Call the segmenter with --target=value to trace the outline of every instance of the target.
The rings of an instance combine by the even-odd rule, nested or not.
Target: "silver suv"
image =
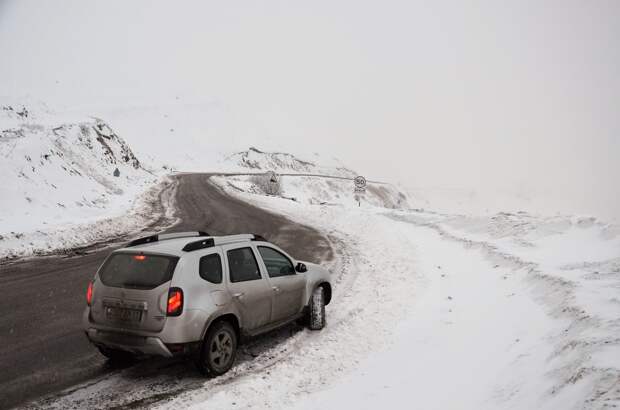
[[[83,315],[83,323],[87,337],[104,355],[113,360],[123,360],[136,355],[156,355],[168,357],[187,354],[193,355],[200,370],[215,375],[223,374],[232,367],[240,337],[260,334],[298,319],[305,321],[311,330],[321,330],[325,324],[325,306],[331,301],[332,289],[329,272],[318,265],[297,261],[277,246],[254,234],[211,236],[204,232],[186,232],[150,236],[132,241],[124,248],[112,252],[99,269],[87,290],[87,306]]]

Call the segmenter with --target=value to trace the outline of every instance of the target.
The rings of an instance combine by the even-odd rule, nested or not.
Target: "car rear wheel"
[[[325,309],[325,298],[324,291],[323,287],[319,286],[313,292],[310,303],[309,310],[309,328],[312,330],[321,330],[325,325],[326,320]]]
[[[225,321],[219,321],[211,326],[203,342],[199,358],[197,364],[199,369],[202,373],[217,376],[226,373],[232,366],[236,357],[237,343],[237,337],[234,329],[231,324]]]

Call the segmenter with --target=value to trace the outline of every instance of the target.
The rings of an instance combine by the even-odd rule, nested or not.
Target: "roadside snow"
[[[336,293],[333,301],[328,307],[328,326],[321,332],[302,331],[278,345],[264,352],[256,360],[260,362],[262,357],[274,358],[268,366],[263,366],[260,372],[253,371],[255,364],[248,362],[236,366],[223,378],[206,381],[203,388],[180,394],[171,402],[162,404],[162,408],[186,407],[191,408],[288,408],[307,393],[321,389],[357,366],[358,361],[389,343],[393,327],[407,316],[424,280],[411,270],[415,256],[412,252],[402,252],[406,238],[401,234],[392,232],[392,224],[383,224],[384,216],[371,217],[367,210],[350,209],[346,211],[341,207],[302,206],[294,202],[271,197],[260,197],[260,205],[294,216],[299,221],[299,212],[306,211],[303,222],[325,229],[334,246],[337,256],[328,266],[334,275]],[[382,271],[381,280],[377,280],[375,273],[378,269]],[[359,221],[369,218],[368,224]],[[386,240],[376,241],[377,236]]]
[[[328,306],[328,327],[318,334],[306,331],[262,354],[276,358],[260,372],[250,371],[248,363],[235,367],[225,381],[210,380],[158,407],[165,408],[189,407],[197,409],[262,408],[407,408],[446,409],[602,408],[620,406],[620,326],[617,291],[620,286],[620,236],[616,227],[602,224],[587,218],[544,218],[523,214],[479,218],[400,210],[391,211],[367,205],[360,207],[310,205],[238,191],[224,184],[229,193],[325,231],[336,243],[340,252],[330,267],[338,281],[333,303]]]
[[[353,179],[330,178],[328,173],[326,177],[289,174],[280,174],[279,179],[281,191],[278,195],[284,198],[304,204],[336,205],[353,206],[360,204],[393,209],[408,208],[409,204],[407,197],[391,184],[383,183],[368,182],[364,193],[355,193]],[[226,176],[214,177],[213,180],[236,191],[257,194],[264,194],[264,180],[269,177],[258,175],[250,179],[245,175],[238,176]]]
[[[333,244],[334,260],[322,262],[335,276],[334,300],[327,308],[328,326],[319,333],[290,326],[242,345],[236,365],[224,376],[205,380],[184,361],[149,360],[89,382],[36,404],[32,408],[79,408],[140,407],[208,409],[255,408],[286,409],[374,409],[378,407],[437,409],[598,409],[620,406],[620,329],[617,291],[620,286],[620,233],[617,227],[586,218],[545,218],[524,214],[499,214],[486,218],[384,208],[370,205],[319,205],[237,190],[222,177],[216,179],[227,193],[322,230]]]
[[[1,105],[0,111],[0,172],[4,180],[0,186],[0,259],[47,253],[69,247],[84,246],[118,234],[133,231],[151,221],[156,215],[149,215],[146,210],[148,202],[156,198],[163,185],[171,183],[146,171],[125,142],[104,122],[98,119],[72,118],[51,113],[47,108],[37,106],[35,110],[21,105]]]
[[[409,301],[409,313],[394,329],[390,337],[394,344],[371,354],[351,373],[328,389],[304,399],[294,409],[340,409],[344,408],[369,409],[381,408],[460,409],[502,408],[519,394],[517,409],[539,408],[538,399],[552,383],[539,377],[544,373],[544,359],[553,349],[537,337],[554,324],[547,319],[542,308],[529,298],[516,278],[505,279],[510,273],[510,268],[494,268],[478,250],[468,249],[457,243],[442,240],[437,233],[427,229],[412,229],[407,223],[391,223],[392,230],[403,234],[417,257],[412,269],[425,274],[425,289]]]

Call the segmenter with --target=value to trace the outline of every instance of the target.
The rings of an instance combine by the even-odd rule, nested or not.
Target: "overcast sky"
[[[259,124],[264,136],[292,147],[333,154],[371,177],[405,182],[411,185],[524,190],[595,199],[620,209],[620,1],[613,1],[358,1],[198,1],[194,2],[108,1],[0,1],[0,95],[29,96],[54,104],[80,105],[100,101],[120,106],[132,101],[166,101],[176,97],[213,99],[233,109],[241,120]]]

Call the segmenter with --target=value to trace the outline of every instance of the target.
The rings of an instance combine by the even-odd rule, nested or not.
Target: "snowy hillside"
[[[340,205],[353,206],[374,206],[388,208],[409,208],[408,197],[391,184],[369,181],[364,193],[355,193],[353,179],[358,173],[346,167],[336,159],[327,160],[318,154],[314,153],[311,160],[301,159],[297,156],[287,153],[262,151],[253,147],[229,156],[225,160],[227,168],[259,175],[245,175],[216,177],[217,181],[241,192],[246,192],[258,195],[274,195],[306,204]],[[270,170],[277,173],[277,182],[273,183],[267,174]]]
[[[336,159],[327,160],[316,153],[310,159],[301,159],[297,156],[288,153],[280,152],[268,152],[260,150],[254,147],[250,147],[249,149],[232,154],[225,159],[226,162],[254,172],[261,171],[273,171],[278,173],[315,174],[327,175],[352,178],[357,175],[354,171],[349,169]]]
[[[114,233],[119,228],[108,219],[124,214],[133,207],[136,197],[155,183],[157,178],[142,168],[141,164],[125,141],[100,119],[60,117],[43,106],[30,107],[7,104],[0,106],[0,171],[4,181],[0,187],[0,257],[29,254],[33,252],[45,252],[53,247],[74,246],[81,244],[87,238],[67,234],[71,224],[79,224],[106,219],[106,224],[88,233],[88,240],[93,240],[104,234]],[[56,235],[58,230],[65,231],[64,235]]]
[[[145,168],[156,172],[173,170],[202,172],[207,171],[221,171],[217,164],[225,155],[248,146],[240,142],[237,119],[222,105],[212,101],[188,101],[181,99],[153,105],[153,101],[135,101],[121,107],[114,105],[110,106],[97,102],[90,106],[83,106],[63,109],[68,112],[84,116],[94,115],[105,119],[128,143]]]
[[[175,169],[186,171],[234,172],[261,175],[241,175],[227,178],[227,183],[239,190],[265,195],[263,180],[267,171],[279,173],[279,195],[302,203],[376,206],[390,208],[406,208],[410,206],[406,196],[390,184],[369,182],[365,194],[355,194],[352,179],[358,174],[344,166],[340,161],[314,153],[302,158],[289,153],[271,152],[253,147],[232,153],[233,142],[226,150],[226,141],[215,138],[198,138],[195,130],[166,141],[174,145],[175,155],[167,155],[172,146],[149,144],[150,128],[156,125],[152,108],[144,112],[148,121],[139,116],[132,120],[125,117],[125,128],[132,131],[127,138],[140,148],[150,147],[146,165],[134,153],[134,148],[104,121],[75,112],[56,113],[44,105],[36,103],[27,105],[3,103],[0,113],[0,154],[3,159],[0,168],[5,183],[0,187],[0,258],[41,254],[107,240],[111,237],[139,230],[161,215],[151,209],[151,204],[159,201],[160,192],[170,200],[174,186],[164,177]],[[183,106],[186,115],[203,106]],[[211,142],[216,140],[221,153],[213,151]]]

